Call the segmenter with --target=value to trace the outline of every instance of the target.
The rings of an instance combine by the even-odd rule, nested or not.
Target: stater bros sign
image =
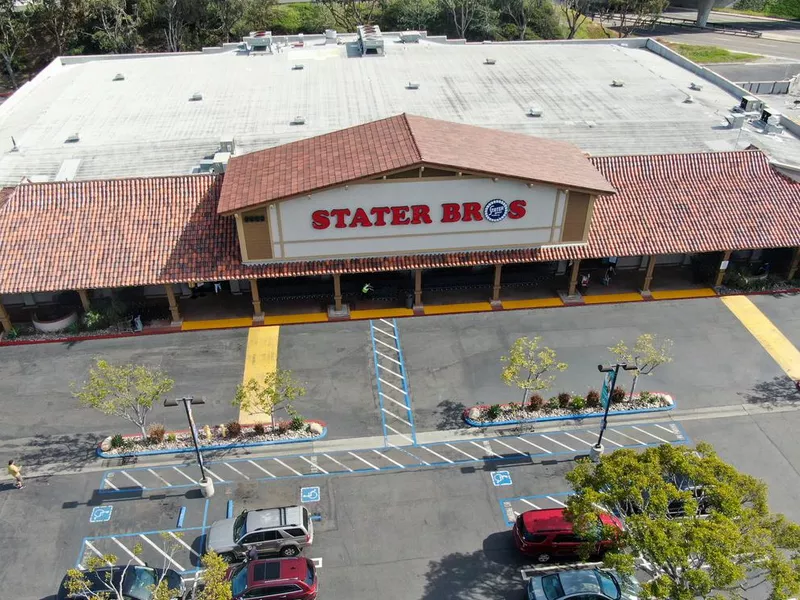
[[[390,206],[377,206],[367,209],[361,207],[353,209],[344,208],[322,209],[313,211],[311,215],[312,227],[317,230],[323,230],[333,227],[338,229],[353,228],[417,225],[426,224],[488,221],[494,223],[505,219],[516,220],[523,218],[527,211],[527,201],[519,199],[510,201],[496,198],[483,203],[477,202],[466,202],[458,203],[448,202],[437,205],[417,204]]]

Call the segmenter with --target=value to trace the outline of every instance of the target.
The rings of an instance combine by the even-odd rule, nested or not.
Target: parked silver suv
[[[214,551],[230,562],[244,559],[248,550],[253,546],[260,554],[276,553],[282,556],[295,556],[313,541],[313,526],[307,508],[300,506],[246,510],[235,518],[216,521],[211,525],[206,540],[206,551]]]

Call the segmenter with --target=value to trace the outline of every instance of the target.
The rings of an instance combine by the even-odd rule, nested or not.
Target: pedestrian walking
[[[372,293],[374,288],[373,287],[370,283],[365,283],[362,288],[361,291],[362,298],[368,298]]]
[[[259,555],[258,556],[258,551],[255,546],[251,546],[248,550],[246,554],[246,558],[247,562],[250,562],[258,559]]]
[[[21,469],[18,465],[17,466],[12,458],[8,463],[8,472],[15,480],[15,487],[18,489],[22,489],[24,486],[23,480],[21,476]]]

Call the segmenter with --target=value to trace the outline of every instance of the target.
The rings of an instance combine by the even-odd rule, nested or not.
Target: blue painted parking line
[[[227,501],[226,512],[226,518],[228,518],[229,519],[233,517],[234,509],[234,502],[233,500],[229,500]]]
[[[217,485],[231,485],[246,481],[238,475],[246,476],[249,482],[259,482],[283,479],[322,477],[333,475],[380,472],[396,472],[411,468],[441,467],[498,461],[521,461],[556,459],[571,456],[586,454],[597,438],[597,428],[481,438],[425,444],[387,447],[325,453],[292,454],[283,456],[208,462],[209,466],[232,464],[236,469],[219,470],[229,474],[230,479],[218,478]],[[174,464],[154,467],[137,467],[108,470],[103,474],[99,493],[110,494],[195,487],[196,483]],[[603,437],[608,449],[645,448],[663,443],[684,444],[688,442],[688,438],[680,425],[672,422],[632,425],[610,426]],[[135,479],[139,487],[124,483]]]
[[[500,509],[507,526],[512,527],[518,515],[529,510],[564,508],[566,505],[566,498],[574,492],[566,491],[568,492],[556,492],[548,494],[540,494],[528,496],[520,496],[507,498],[503,498],[499,500]]]
[[[177,522],[177,527],[182,529],[184,521],[186,513],[186,508],[185,506],[181,506]]]

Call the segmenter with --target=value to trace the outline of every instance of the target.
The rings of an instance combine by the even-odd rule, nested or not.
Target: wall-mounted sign
[[[434,207],[426,204],[391,206],[377,206],[367,209],[359,207],[353,210],[344,208],[314,210],[311,216],[313,229],[323,230],[332,226],[339,229],[347,228],[397,226],[439,223],[447,223],[480,221],[499,222],[507,217],[513,220],[520,219],[525,216],[527,202],[523,200],[514,200],[508,203],[501,199],[493,199],[483,204],[478,202],[444,203]]]

